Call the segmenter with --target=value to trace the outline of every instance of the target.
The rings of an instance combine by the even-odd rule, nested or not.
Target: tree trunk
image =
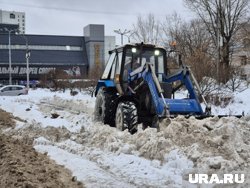
[[[229,42],[227,41],[222,43],[224,44],[223,45],[221,49],[221,60],[220,62],[221,66],[220,73],[221,77],[220,75],[221,80],[220,81],[224,83],[226,83],[230,78],[230,60],[229,56],[230,58],[229,46]]]

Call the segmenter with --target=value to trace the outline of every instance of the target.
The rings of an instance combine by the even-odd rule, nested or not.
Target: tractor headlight
[[[136,53],[137,49],[135,48],[133,48],[131,49],[132,53]]]
[[[160,52],[159,50],[155,50],[154,53],[155,56],[157,56],[161,53]]]

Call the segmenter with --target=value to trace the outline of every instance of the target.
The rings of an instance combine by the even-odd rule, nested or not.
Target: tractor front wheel
[[[115,122],[114,120],[115,118],[115,108],[112,101],[115,95],[113,92],[108,91],[104,88],[100,88],[96,97],[96,100],[94,114],[94,118],[96,121],[100,121],[105,124],[109,124],[110,126],[114,126]]]
[[[120,102],[117,107],[115,120],[116,126],[119,130],[124,131],[122,130],[128,129],[128,131],[132,134],[133,134],[137,131],[138,121],[137,109],[134,103],[129,101],[125,101],[127,102]]]

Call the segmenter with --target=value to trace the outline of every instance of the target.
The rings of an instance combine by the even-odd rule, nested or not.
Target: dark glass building
[[[0,34],[0,82],[5,83],[9,81],[9,35],[11,40],[11,72],[13,83],[17,83],[21,80],[26,80],[26,56],[27,46],[30,53],[29,63],[30,71],[30,80],[39,80],[41,76],[52,70],[60,69],[69,75],[75,78],[82,78],[87,75],[88,70],[96,64],[104,64],[104,25],[89,25],[84,28],[84,36],[67,36],[45,35],[26,35],[11,33],[4,33]]]

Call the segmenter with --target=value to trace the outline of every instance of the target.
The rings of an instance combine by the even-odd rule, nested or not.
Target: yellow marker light
[[[115,76],[115,83],[119,83],[120,81],[120,76],[121,75],[117,74]]]
[[[177,45],[176,41],[172,41],[171,43],[170,41],[170,46],[175,47]]]

